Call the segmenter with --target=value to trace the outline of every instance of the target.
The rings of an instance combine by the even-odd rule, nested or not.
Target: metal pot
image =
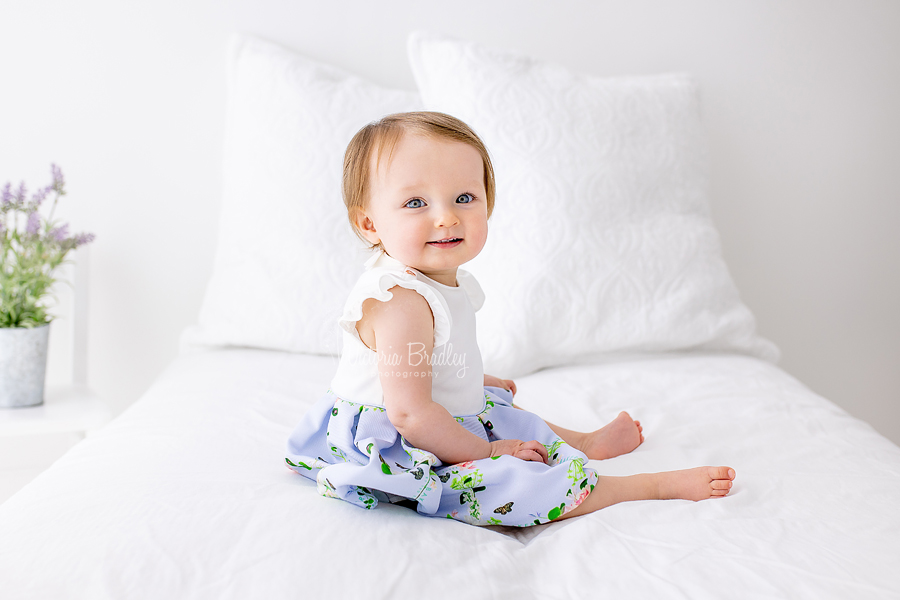
[[[35,406],[43,403],[44,387],[46,371],[49,333],[49,323],[35,328],[0,328],[0,408],[9,408]]]

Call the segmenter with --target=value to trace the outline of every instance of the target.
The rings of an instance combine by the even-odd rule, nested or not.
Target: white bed
[[[237,36],[231,48],[223,205],[216,262],[197,324],[183,334],[184,351],[138,402],[108,426],[91,436],[0,507],[0,598],[457,598],[717,598],[729,597],[900,598],[900,448],[778,369],[776,347],[756,334],[754,317],[742,302],[724,263],[706,195],[705,157],[695,84],[684,74],[603,80],[460,41],[417,35],[410,40],[410,58],[420,92],[386,89],[257,39]],[[626,502],[583,517],[520,530],[474,527],[384,504],[370,512],[317,494],[313,483],[285,468],[286,436],[327,388],[337,364],[337,315],[365,257],[352,243],[338,194],[342,148],[360,125],[385,113],[419,108],[441,109],[466,119],[484,137],[496,164],[498,198],[485,251],[467,267],[477,276],[488,297],[477,318],[486,372],[517,380],[517,403],[560,425],[583,430],[599,427],[625,409],[642,422],[647,442],[628,455],[590,465],[606,476],[723,464],[737,470],[736,486],[724,500]]]
[[[522,406],[571,427],[596,427],[626,408],[643,421],[647,441],[630,455],[590,464],[602,474],[626,474],[716,463],[733,465],[738,475],[732,494],[719,501],[626,502],[574,520],[520,530],[473,527],[449,520],[422,517],[407,508],[383,505],[370,512],[317,495],[314,484],[283,465],[284,442],[292,427],[329,381],[335,359],[257,350],[222,350],[183,356],[169,367],[144,397],[111,425],[87,439],[0,508],[0,575],[4,598],[286,598],[293,597],[454,598],[466,593],[475,598],[718,598],[725,597],[888,598],[900,596],[896,567],[900,564],[900,448],[765,361],[730,354],[675,354],[612,358],[600,364],[547,369],[518,380]],[[552,392],[560,383],[580,402],[560,407]]]

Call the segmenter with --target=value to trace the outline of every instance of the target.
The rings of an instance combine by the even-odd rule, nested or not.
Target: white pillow
[[[368,255],[362,242],[352,233],[341,198],[341,173],[345,147],[360,127],[389,113],[422,109],[418,93],[386,89],[360,78],[303,57],[274,44],[238,34],[231,41],[224,160],[224,188],[217,253],[197,324],[182,335],[182,349],[200,346],[248,346],[317,354],[339,354],[341,342],[340,331],[336,324],[346,298]]]
[[[476,130],[492,153],[497,181],[497,198],[485,250],[465,267],[479,279],[487,298],[478,316],[478,335],[487,373],[510,378],[551,366],[591,361],[606,353],[700,349],[738,351],[777,361],[778,348],[756,335],[754,317],[741,301],[721,255],[719,237],[711,219],[707,194],[707,163],[696,86],[686,74],[602,79],[573,73],[562,67],[467,42],[419,33],[409,39],[410,64],[427,108],[458,116]]]

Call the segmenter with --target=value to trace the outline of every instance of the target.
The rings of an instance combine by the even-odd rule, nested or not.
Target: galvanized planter
[[[43,403],[49,333],[50,325],[46,324],[35,328],[0,328],[0,408],[10,408],[34,406]]]

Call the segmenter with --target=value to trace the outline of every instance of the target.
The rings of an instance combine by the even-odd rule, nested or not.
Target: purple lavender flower
[[[4,207],[12,203],[14,197],[11,191],[11,184],[9,181],[4,187],[2,191],[2,199],[0,201]]]
[[[85,244],[92,242],[95,238],[94,234],[86,234],[82,233],[72,237],[64,239],[60,242],[61,248],[66,252],[73,250]]]
[[[30,210],[38,210],[45,199],[49,192],[53,190],[53,186],[52,185],[45,188],[42,188],[36,191],[32,196]]]
[[[51,187],[54,190],[63,195],[64,178],[61,170],[55,163],[51,164],[51,169],[53,180]]]
[[[68,224],[65,224],[60,227],[54,229],[50,232],[50,236],[57,242],[62,242],[68,235]]]
[[[91,233],[81,234],[75,236],[74,240],[76,248],[80,246],[91,242],[95,240],[95,235]]]
[[[17,206],[24,206],[25,202],[26,192],[26,187],[24,181],[22,181],[15,195],[16,202]]]
[[[36,212],[32,212],[28,214],[28,218],[26,228],[26,233],[30,235],[37,235],[40,225],[40,215]]]

